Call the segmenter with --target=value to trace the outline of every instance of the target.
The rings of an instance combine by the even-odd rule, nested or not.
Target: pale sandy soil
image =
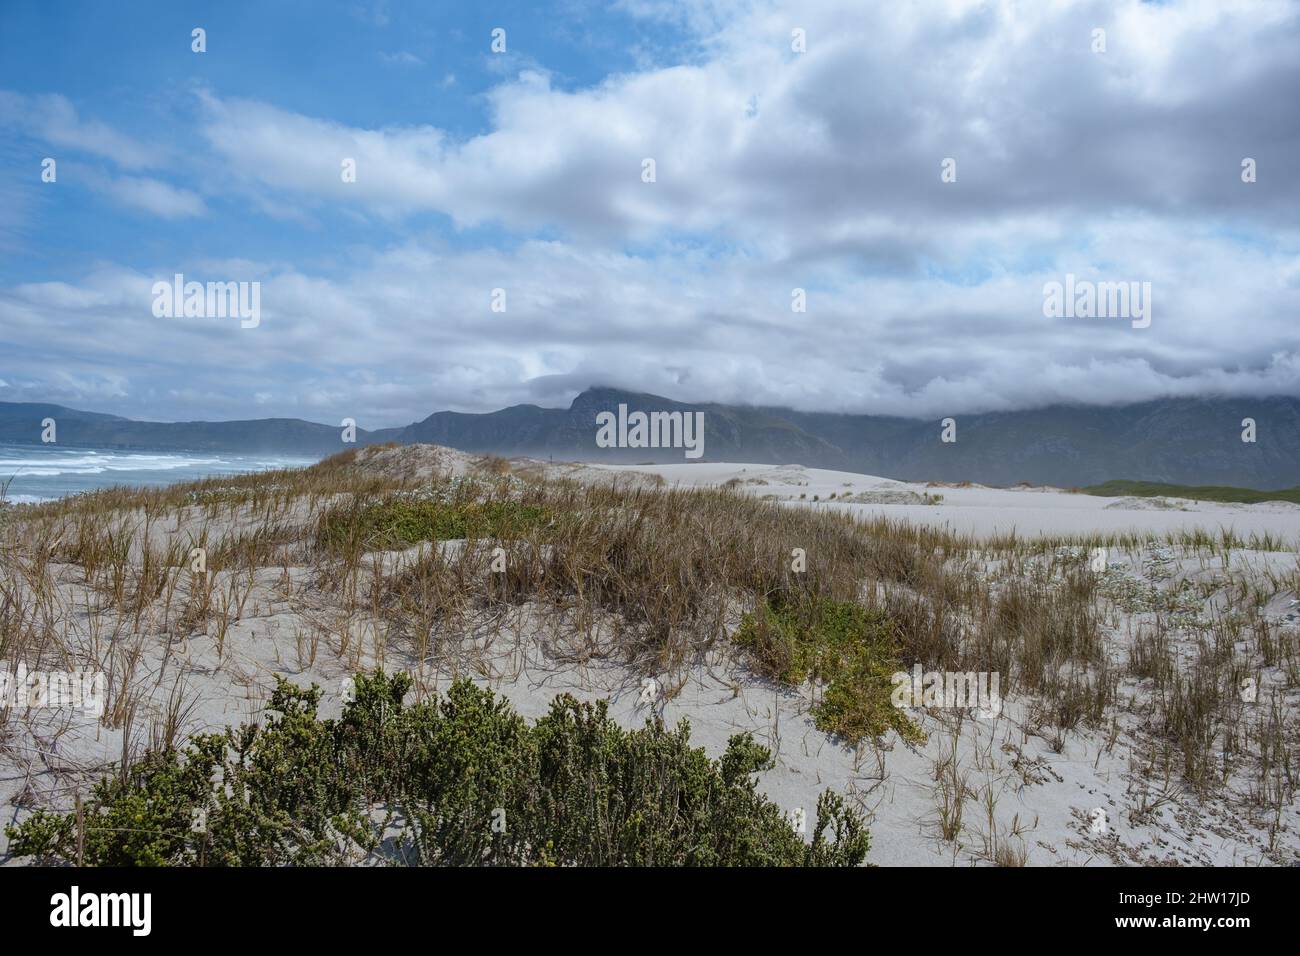
[[[1072,731],[1055,740],[1028,713],[1033,701],[1013,696],[996,719],[968,711],[914,712],[929,741],[914,747],[893,736],[854,750],[816,729],[808,712],[817,688],[775,688],[723,657],[712,657],[679,674],[659,675],[653,705],[670,723],[688,718],[695,742],[718,756],[730,735],[749,729],[775,752],[776,768],[760,777],[760,788],[785,808],[811,810],[827,786],[847,794],[869,815],[873,844],[868,860],[881,865],[966,865],[987,863],[999,845],[1023,853],[1029,865],[1183,864],[1279,865],[1300,859],[1300,809],[1293,803],[1271,822],[1250,803],[1247,770],[1230,771],[1222,794],[1203,800],[1143,765],[1148,730],[1123,712],[1108,732]],[[137,751],[176,686],[194,701],[184,725],[189,734],[260,717],[277,675],[325,687],[324,714],[339,712],[345,680],[355,669],[378,665],[411,671],[424,692],[445,688],[456,675],[468,675],[508,696],[525,716],[540,716],[557,692],[612,699],[611,715],[630,726],[646,718],[642,675],[609,663],[561,664],[529,608],[477,641],[476,653],[447,652],[416,662],[387,646],[364,615],[344,616],[329,596],[312,592],[310,568],[258,570],[244,607],[219,640],[212,628],[175,645],[149,635],[124,635],[143,650],[133,683],[145,700],[128,733]],[[1178,511],[1057,491],[938,487],[797,466],[694,464],[627,467],[530,464],[554,476],[687,485],[720,485],[738,478],[743,489],[799,507],[836,508],[939,524],[980,534],[1014,529],[1022,535],[1063,535],[1115,530],[1219,529],[1300,537],[1300,508],[1280,505],[1232,506],[1182,502]],[[21,820],[32,806],[64,806],[123,751],[124,731],[67,711],[30,711],[0,724],[0,823]],[[1194,556],[1174,555],[1166,564],[1188,575],[1234,571],[1246,576],[1295,571],[1297,556],[1293,548],[1271,552],[1238,551],[1210,571]],[[415,474],[466,473],[474,458],[439,448],[366,453],[362,461]],[[82,660],[104,660],[103,633],[109,625],[85,614],[71,568],[59,593]],[[963,825],[956,840],[944,840],[939,831],[938,769],[953,752],[966,795]],[[1116,661],[1122,660],[1140,611],[1111,608],[1107,628]],[[1146,554],[1115,550],[1109,556],[1117,580],[1141,584]],[[1277,668],[1263,671],[1262,700],[1275,690],[1287,708],[1300,707],[1296,689]],[[1265,611],[1282,627],[1298,626],[1296,594],[1279,594]],[[149,529],[164,536],[194,532],[183,523]],[[387,568],[419,552],[372,556]],[[1126,678],[1121,692],[1138,698],[1145,692],[1142,683]],[[890,503],[927,495],[943,494],[940,504]],[[1099,808],[1107,813],[1105,833],[1090,827]],[[827,503],[830,493],[864,499]],[[250,518],[230,517],[231,529]],[[8,845],[0,834],[0,860]]]
[[[950,484],[904,482],[873,476],[792,465],[684,463],[661,465],[586,465],[574,472],[578,478],[602,473],[661,476],[668,484],[691,487],[718,486],[735,481],[740,489],[755,495],[811,507],[848,510],[858,514],[883,516],[984,536],[1014,532],[1024,537],[1062,536],[1136,532],[1164,534],[1200,528],[1214,534],[1228,528],[1243,538],[1267,533],[1284,537],[1292,547],[1300,541],[1300,505],[1282,501],[1251,504],[1204,502],[1173,498],[1099,497],[1046,487],[999,489],[981,486],[955,487]],[[925,495],[943,497],[935,504],[922,503]]]
[[[1092,865],[1174,863],[1186,865],[1266,865],[1300,857],[1300,811],[1289,809],[1289,829],[1274,852],[1267,851],[1267,831],[1236,798],[1201,801],[1144,773],[1132,738],[1111,743],[1104,734],[1070,733],[1060,752],[1025,719],[1026,701],[1012,699],[998,718],[981,718],[974,711],[913,715],[930,737],[924,746],[907,745],[892,734],[878,746],[846,747],[815,728],[808,713],[809,691],[791,691],[758,682],[742,670],[719,661],[682,676],[664,676],[654,708],[671,724],[689,719],[694,743],[719,756],[731,735],[748,730],[773,751],[777,767],[760,776],[760,789],[788,811],[803,807],[810,816],[821,791],[829,787],[848,795],[868,814],[874,843],[868,860],[879,865],[970,865],[990,862],[992,840],[1023,850],[1028,865]],[[164,668],[157,650],[136,680],[160,705],[177,678],[198,703],[185,725],[190,733],[259,719],[277,673],[303,685],[316,682],[326,689],[322,715],[337,716],[351,666],[367,667],[380,660],[362,627],[353,636],[368,648],[350,664],[337,659],[337,640],[327,640],[312,664],[301,634],[312,629],[311,616],[278,609],[273,603],[230,628],[220,660],[212,640],[195,638]],[[554,695],[567,691],[582,699],[610,698],[612,716],[628,727],[640,724],[652,709],[643,703],[643,677],[612,665],[558,665],[527,639],[500,636],[488,676],[450,663],[417,669],[427,690],[446,689],[457,670],[506,695],[526,717],[542,716]],[[89,771],[120,757],[123,731],[102,729],[93,718],[33,713],[22,723],[26,731],[0,763],[0,799],[7,823],[24,818],[14,801],[29,786],[40,802],[67,805],[72,788],[83,788]],[[936,765],[954,750],[968,796],[962,835],[952,842],[940,835]],[[1091,831],[1096,807],[1106,810],[1107,833]],[[395,654],[383,656],[388,669],[416,667]],[[1136,813],[1143,804],[1160,804],[1147,819]],[[135,735],[146,732],[148,713],[139,715]],[[992,823],[984,802],[992,794]]]

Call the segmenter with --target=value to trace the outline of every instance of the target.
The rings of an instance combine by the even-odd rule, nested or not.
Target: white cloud
[[[590,383],[614,383],[676,397],[921,416],[1013,408],[1053,401],[1112,403],[1211,391],[1248,395],[1296,393],[1300,370],[1293,331],[1295,290],[1283,280],[1298,263],[1295,255],[1260,255],[1219,236],[1149,221],[1113,233],[1093,253],[1022,274],[997,273],[977,282],[885,276],[838,277],[833,285],[809,288],[808,313],[790,312],[790,291],[801,268],[738,255],[720,262],[709,251],[682,247],[650,258],[556,241],[526,241],[513,251],[464,250],[412,241],[363,258],[350,267],[313,273],[249,262],[160,264],[153,275],[108,268],[75,283],[32,283],[0,296],[0,322],[10,343],[38,359],[23,368],[53,368],[71,346],[110,369],[147,366],[154,381],[221,397],[218,405],[185,406],[177,416],[210,418],[286,412],[287,396],[300,395],[300,413],[327,420],[349,415],[372,425],[404,424],[444,407],[478,411],[530,400],[559,404]],[[1084,277],[1111,260],[1130,263],[1134,277],[1153,282],[1152,327],[1134,330],[1127,321],[1044,318],[1041,284],[1070,270]],[[261,281],[262,323],[243,331],[235,321],[153,318],[150,284],[176,271],[200,280]],[[491,289],[507,289],[507,312],[490,311]],[[1249,324],[1229,318],[1241,302],[1250,302]]]
[[[138,141],[99,121],[82,119],[67,97],[56,94],[29,96],[0,90],[0,124],[20,128],[53,146],[84,152],[109,159],[125,169],[142,169],[161,165],[164,158],[161,150]]]
[[[140,210],[163,219],[178,219],[202,216],[207,210],[201,197],[192,191],[174,186],[151,177],[118,177],[95,177],[94,181],[97,188],[119,204]]]
[[[424,61],[419,57],[407,51],[399,51],[394,53],[380,52],[381,59],[385,62],[393,65],[406,66],[414,66],[423,65]]]
[[[1300,85],[1300,63],[1292,55],[1300,8],[1279,4],[951,4],[945,9],[827,2],[807,4],[708,4],[690,19],[710,25],[701,62],[614,76],[593,88],[558,90],[544,69],[517,69],[490,93],[491,129],[460,141],[431,126],[360,130],[260,103],[202,94],[204,134],[227,163],[250,183],[323,201],[355,204],[389,217],[438,210],[464,226],[496,221],[516,230],[559,229],[567,235],[644,240],[668,231],[723,234],[731,241],[762,241],[773,255],[817,255],[827,246],[872,259],[874,242],[853,236],[869,218],[904,257],[929,253],[967,231],[1036,211],[1079,222],[1126,206],[1174,215],[1234,206],[1247,217],[1279,221],[1278,199],[1300,202],[1296,178],[1277,176],[1256,185],[1254,204],[1242,204],[1237,154],[1268,154],[1263,164],[1282,170],[1300,148],[1294,105],[1272,91]],[[947,156],[958,160],[958,183],[941,189],[938,163]],[[344,156],[358,159],[358,183],[341,184],[337,167]],[[792,54],[788,37],[794,24],[808,31],[808,53]],[[1109,30],[1108,52],[1090,52],[1091,31],[1099,23]],[[656,159],[658,183],[641,183],[641,162]],[[649,16],[668,8],[637,1],[631,7]],[[1208,148],[1207,130],[1235,153]]]

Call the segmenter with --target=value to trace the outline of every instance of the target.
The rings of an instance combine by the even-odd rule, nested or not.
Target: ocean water
[[[69,448],[56,445],[10,444],[0,442],[0,489],[9,481],[6,500],[16,503],[31,503],[110,486],[158,486],[213,476],[230,475],[312,464],[317,459],[268,455],[136,450],[101,450],[90,448]]]

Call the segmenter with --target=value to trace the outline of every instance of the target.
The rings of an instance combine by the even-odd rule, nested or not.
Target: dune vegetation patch
[[[344,550],[356,544],[366,550],[388,550],[407,547],[423,542],[464,539],[497,538],[505,539],[518,537],[546,523],[549,517],[544,507],[508,499],[483,501],[469,500],[427,501],[396,498],[372,505],[341,507],[325,513],[320,519],[317,542],[327,549]]]
[[[826,599],[770,602],[744,618],[733,640],[747,651],[761,673],[796,686],[810,679],[826,685],[812,710],[818,729],[841,736],[852,743],[896,730],[904,739],[920,742],[926,737],[891,700],[891,676],[900,669],[898,625],[883,612],[853,603]]]
[[[1195,486],[1166,483],[1123,480],[1114,480],[1086,487],[1081,490],[1086,494],[1108,497],[1167,497],[1205,501],[1235,503],[1257,503],[1280,501],[1300,504],[1300,486],[1275,490],[1260,490],[1228,486]]]
[[[822,793],[807,844],[783,809],[756,791],[756,774],[773,766],[769,752],[746,734],[734,736],[719,761],[690,745],[686,721],[670,731],[656,717],[637,730],[624,730],[607,715],[606,703],[580,703],[568,694],[555,698],[548,714],[529,724],[503,699],[462,679],[445,696],[406,707],[409,677],[356,675],[354,697],[336,721],[316,714],[321,691],[280,682],[272,697],[268,722],[195,737],[187,747],[153,750],[121,774],[103,778],[78,813],[38,812],[7,832],[14,856],[88,865],[320,865],[365,862],[423,865],[681,865],[845,866],[862,864],[871,842],[861,817],[830,790]]]

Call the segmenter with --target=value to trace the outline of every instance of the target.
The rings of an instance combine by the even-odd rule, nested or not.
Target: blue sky
[[[464,140],[489,130],[488,92],[513,70],[544,62],[557,89],[598,84],[608,73],[632,70],[647,56],[689,56],[687,35],[673,25],[637,19],[599,2],[570,2],[551,7],[528,2],[430,4],[296,2],[252,3],[48,3],[14,1],[0,13],[0,88],[34,96],[55,92],[73,104],[79,116],[103,123],[139,142],[180,148],[196,136],[192,106],[195,90],[219,91],[224,98],[271,99],[284,110],[366,128],[428,123]],[[33,207],[26,229],[0,262],[0,281],[58,280],[111,254],[115,260],[145,266],[164,248],[210,257],[345,256],[352,244],[391,240],[393,228],[320,208],[313,229],[273,229],[239,202],[212,195],[200,230],[192,220],[128,214],[113,200],[90,191],[45,189],[23,172],[43,145],[38,134],[5,138],[4,173],[21,186],[24,206]],[[411,216],[403,231],[432,230],[456,243],[509,242],[512,237],[491,228],[456,230],[446,216],[430,210]],[[208,31],[208,53],[199,56],[191,50],[191,30],[197,25]],[[491,55],[491,30],[507,28],[507,57]],[[150,171],[150,176],[186,189],[187,171]],[[94,153],[75,149],[58,151],[68,164],[95,162]]]
[[[0,10],[0,400],[49,401],[146,418],[354,417],[367,428],[404,424],[442,408],[483,410],[519,402],[562,405],[587,384],[610,384],[692,400],[749,401],[816,409],[938,416],[1066,401],[1115,403],[1172,395],[1297,393],[1300,388],[1300,184],[1295,175],[1300,148],[1300,6],[1286,2],[1044,0],[1035,4],[949,0],[867,6],[847,0],[615,0],[609,3],[42,3],[8,0]],[[262,317],[254,329],[220,318],[161,318],[151,311],[153,283],[179,272],[196,281],[260,283]],[[1151,282],[1153,323],[1045,318],[1042,288],[1068,273],[1093,282]],[[192,28],[206,29],[207,52],[191,52]],[[57,160],[57,182],[41,182],[43,158]],[[807,290],[807,312],[791,311],[793,289]],[[492,52],[492,29],[506,30],[506,53]],[[508,309],[492,311],[493,289],[506,290]],[[956,181],[940,178],[944,159],[956,158]],[[1245,157],[1258,165],[1255,183],[1240,177]],[[357,162],[355,183],[339,176],[345,159]],[[644,159],[656,160],[655,182],[642,179]]]

